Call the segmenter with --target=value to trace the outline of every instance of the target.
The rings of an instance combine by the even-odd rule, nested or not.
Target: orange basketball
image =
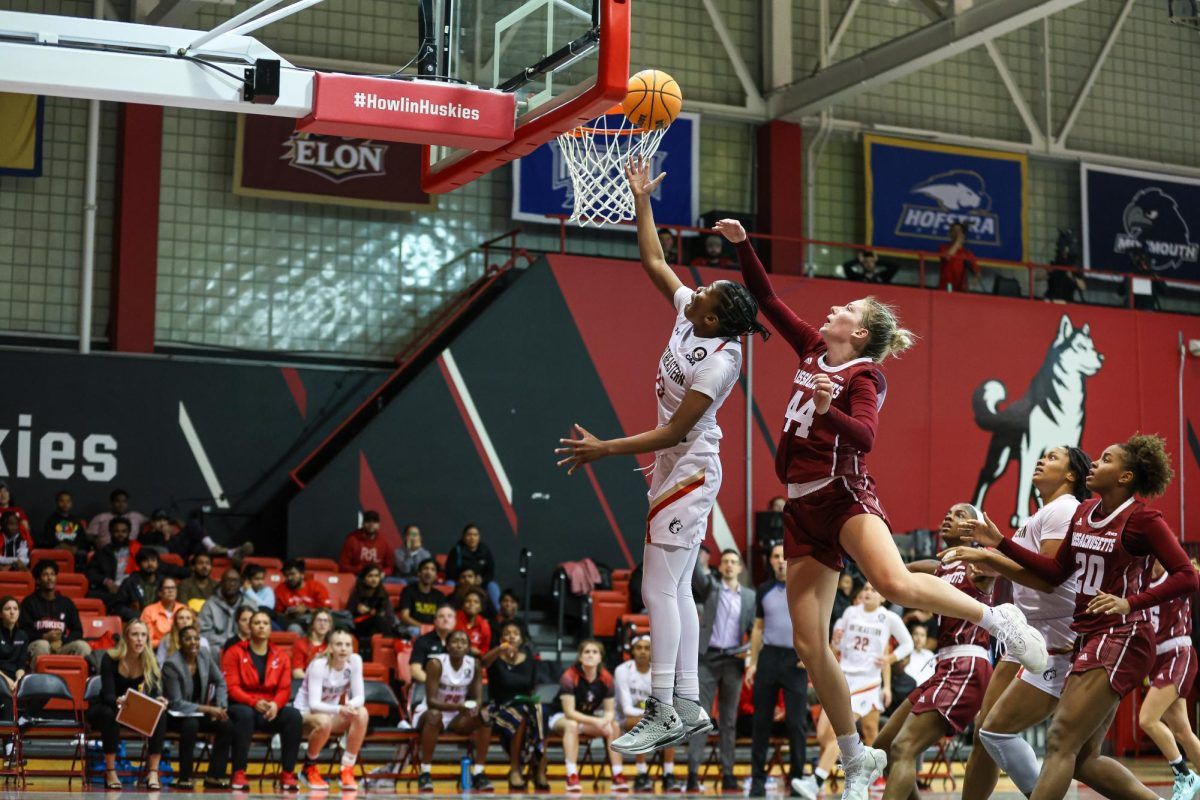
[[[666,128],[675,120],[681,108],[682,96],[680,88],[676,81],[666,73],[658,70],[648,69],[637,73],[629,78],[627,95],[623,103],[623,111],[632,124],[641,129],[648,130]]]

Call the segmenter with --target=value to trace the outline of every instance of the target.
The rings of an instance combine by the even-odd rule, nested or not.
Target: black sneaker
[[[633,784],[633,791],[637,793],[649,793],[653,792],[653,781],[647,773],[636,774]]]
[[[487,793],[496,791],[493,786],[484,773],[480,773],[472,776],[472,790],[475,792]]]
[[[419,792],[434,792],[434,785],[432,777],[429,772],[421,772],[417,783]]]
[[[689,771],[686,781],[686,792],[690,794],[696,794],[702,792],[700,781],[697,773],[690,773]]]
[[[723,793],[734,792],[739,792],[741,788],[736,777],[732,775],[722,775],[721,782],[721,790]]]
[[[662,779],[662,791],[665,793],[676,793],[681,791],[682,787],[673,774],[667,772]]]
[[[766,797],[766,784],[764,779],[760,778],[752,778],[749,791],[749,797]]]

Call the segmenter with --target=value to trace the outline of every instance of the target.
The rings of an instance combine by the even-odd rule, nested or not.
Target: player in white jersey
[[[414,711],[415,726],[420,731],[421,749],[421,762],[418,786],[419,792],[432,792],[431,762],[440,734],[445,731],[471,736],[475,747],[475,762],[471,790],[478,792],[492,791],[484,770],[492,729],[482,702],[482,672],[475,657],[469,654],[470,643],[465,631],[455,630],[446,638],[446,652],[432,656],[426,663],[426,698]]]
[[[1034,751],[1020,733],[1047,718],[1056,708],[1070,669],[1076,635],[1071,629],[1075,606],[1077,582],[1074,576],[1059,586],[1033,588],[1012,581],[1013,601],[1033,628],[1043,635],[1049,655],[1045,670],[1036,674],[1020,666],[1015,658],[1006,655],[997,663],[978,713],[974,745],[965,771],[963,800],[984,800],[993,794],[1000,767],[1026,795],[1031,794],[1040,769]],[[1016,531],[1011,541],[1024,548],[1053,558],[1065,538],[1077,508],[1091,493],[1084,485],[1092,460],[1077,447],[1060,446],[1048,449],[1036,463],[1032,480],[1043,506]],[[1021,567],[998,552],[977,550],[969,558],[1006,576]],[[996,528],[984,515],[984,521],[974,520],[962,525],[964,533],[984,524]]]
[[[340,783],[344,791],[357,790],[354,768],[368,727],[369,717],[365,707],[365,694],[362,657],[353,652],[353,635],[346,630],[335,630],[330,636],[326,652],[314,658],[309,664],[295,700],[295,706],[302,714],[304,735],[308,742],[303,775],[312,790],[328,789],[328,784],[320,774],[318,760],[325,744],[332,734],[347,733],[341,764]]]
[[[891,664],[909,657],[914,647],[911,635],[900,616],[882,606],[883,598],[868,581],[859,591],[855,604],[849,606],[832,628],[833,645],[839,653],[839,661],[850,691],[851,706],[856,722],[860,720],[864,745],[871,746],[878,735],[880,712],[891,703]],[[836,765],[839,754],[835,731],[823,711],[818,721],[817,736],[821,746],[821,752],[814,774],[822,782]],[[891,639],[896,639],[897,647],[889,653]]]
[[[741,375],[741,336],[766,332],[757,321],[758,305],[744,285],[724,280],[692,290],[684,286],[665,261],[650,207],[650,194],[666,174],[650,179],[646,164],[631,164],[626,173],[635,202],[641,263],[654,286],[671,302],[675,315],[670,339],[659,360],[655,391],[658,401],[658,427],[630,437],[601,441],[577,424],[578,438],[560,440],[558,466],[568,466],[568,475],[584,464],[605,456],[655,453],[643,564],[643,596],[653,627],[651,663],[652,694],[640,723],[612,743],[612,750],[631,756],[646,754],[712,730],[712,722],[698,702],[699,621],[691,591],[691,575],[721,481],[719,443],[722,434],[715,415]]]

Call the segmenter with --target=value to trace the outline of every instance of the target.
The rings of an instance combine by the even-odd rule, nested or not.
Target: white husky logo
[[[973,407],[977,425],[993,434],[974,493],[974,504],[981,508],[990,486],[1001,477],[1011,461],[1018,461],[1019,471],[1016,504],[1009,524],[1017,528],[1029,515],[1032,496],[1032,474],[1037,460],[1049,448],[1061,446],[1079,446],[1085,422],[1086,380],[1102,368],[1103,356],[1096,351],[1088,323],[1076,329],[1068,316],[1064,315],[1043,364],[1023,396],[1001,409],[1007,394],[1004,384],[994,379],[985,381],[973,394]]]

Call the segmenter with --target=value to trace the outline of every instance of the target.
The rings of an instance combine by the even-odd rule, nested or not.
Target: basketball
[[[623,110],[629,121],[639,128],[649,130],[665,128],[675,120],[681,108],[682,96],[678,83],[667,73],[657,70],[649,69],[637,73],[629,78],[627,95],[623,103]]]

